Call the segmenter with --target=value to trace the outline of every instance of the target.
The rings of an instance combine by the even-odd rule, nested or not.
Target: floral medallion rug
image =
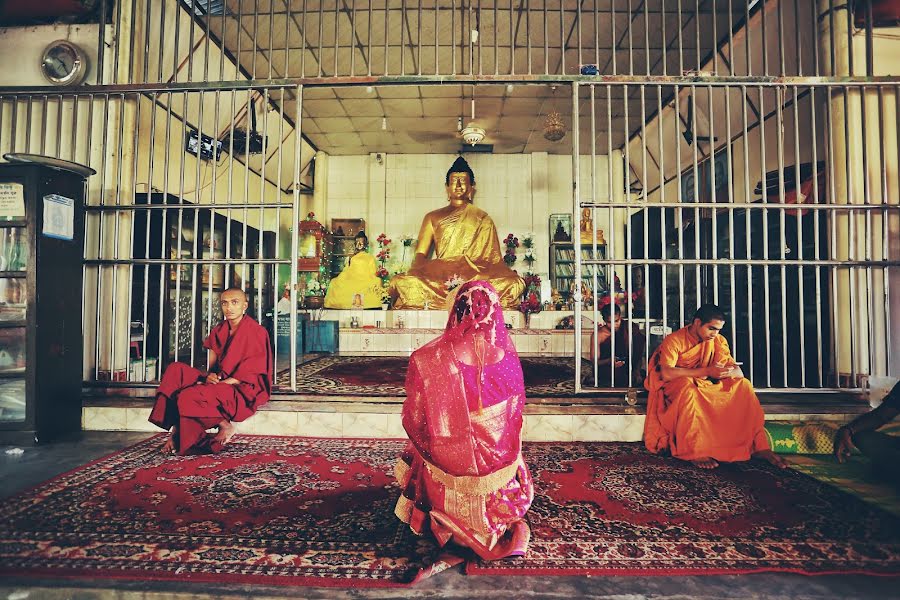
[[[0,576],[149,579],[229,583],[363,587],[403,585],[458,563],[437,549],[428,537],[417,537],[392,514],[398,490],[391,474],[403,440],[322,439],[240,435],[220,455],[174,457],[160,454],[161,435],[98,460],[6,500],[0,508]],[[468,565],[468,573],[513,575],[648,574],[732,574],[765,571],[889,574],[900,573],[900,518],[796,471],[778,471],[764,464],[727,465],[705,472],[680,462],[649,455],[640,445],[621,443],[527,443],[525,453],[537,486],[535,502],[528,516],[532,531],[531,549],[524,558]]]
[[[297,393],[323,395],[371,396],[378,397],[405,396],[405,380],[409,356],[348,356],[326,355],[303,364],[297,367]],[[573,359],[569,357],[520,356],[525,379],[526,397],[569,397],[574,395],[574,368]],[[286,370],[278,373],[275,385],[290,386],[290,372]]]
[[[526,458],[536,483],[535,500],[527,516],[533,533],[527,556],[490,563],[476,562],[467,566],[468,573],[516,575],[637,575],[726,574],[778,571],[808,574],[845,573],[900,575],[900,518],[875,505],[792,469],[781,470],[759,461],[723,465],[713,470],[702,470],[682,461],[650,455],[639,443],[546,443],[527,446]]]

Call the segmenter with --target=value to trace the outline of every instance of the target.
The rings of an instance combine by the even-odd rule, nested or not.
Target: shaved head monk
[[[234,422],[244,421],[269,399],[271,389],[272,365],[268,332],[246,313],[248,302],[244,292],[237,288],[229,288],[220,295],[220,305],[225,319],[213,329],[204,343],[209,355],[209,370],[205,373],[179,361],[169,365],[162,377],[149,421],[171,433],[163,447],[163,452],[183,455],[196,452],[219,452],[235,434]],[[212,428],[219,429],[214,436],[207,435],[206,430]]]
[[[719,334],[726,323],[723,311],[712,303],[698,308],[691,324],[667,336],[650,358],[645,386],[649,391],[644,433],[645,446],[653,453],[666,454],[688,461],[701,468],[713,469],[721,462],[745,461],[754,458],[765,460],[778,467],[786,467],[786,462],[771,451],[764,429],[764,414],[753,388],[730,353],[728,342]]]

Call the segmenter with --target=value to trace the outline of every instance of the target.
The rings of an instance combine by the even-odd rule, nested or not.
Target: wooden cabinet
[[[0,164],[0,444],[23,444],[47,440],[64,433],[79,431],[81,426],[82,341],[82,267],[84,222],[83,209],[85,177],[77,172],[35,164]]]
[[[132,237],[132,257],[138,260],[147,259],[146,264],[137,264],[133,267],[131,314],[132,330],[131,359],[140,366],[132,370],[137,380],[150,380],[159,375],[167,364],[176,360],[206,368],[206,353],[201,344],[209,331],[221,318],[218,302],[219,293],[231,286],[244,289],[248,297],[248,314],[265,324],[260,316],[271,312],[274,302],[274,265],[251,262],[256,259],[275,259],[275,232],[262,231],[235,218],[244,211],[234,211],[230,218],[226,211],[216,211],[184,201],[173,195],[154,192],[135,195],[135,204],[149,207],[135,210]],[[143,368],[145,357],[160,358],[158,368],[148,372]]]

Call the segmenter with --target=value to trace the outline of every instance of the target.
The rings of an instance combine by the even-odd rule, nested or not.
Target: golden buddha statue
[[[590,208],[582,208],[582,217],[580,223],[580,236],[582,244],[591,244],[594,237],[593,230],[593,219]],[[596,233],[597,245],[605,245],[606,243],[602,229],[598,229]]]
[[[325,308],[346,309],[357,308],[381,308],[383,293],[383,288],[381,280],[377,275],[377,266],[375,257],[367,252],[368,240],[364,232],[360,231],[355,238],[355,253],[351,258],[347,267],[336,277],[331,280],[324,301]]]
[[[408,273],[394,276],[389,283],[394,308],[402,309],[445,308],[449,293],[445,282],[455,276],[465,282],[472,280],[487,280],[496,288],[504,308],[516,309],[524,288],[524,281],[518,274],[507,267],[503,260],[496,226],[487,213],[472,204],[475,188],[474,174],[463,157],[458,157],[444,178],[450,205],[430,212],[424,217],[418,237],[414,258]],[[428,258],[433,243],[434,257]]]

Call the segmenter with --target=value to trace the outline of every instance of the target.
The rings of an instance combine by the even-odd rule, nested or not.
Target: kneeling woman
[[[521,454],[522,413],[525,401],[523,375],[518,356],[505,326],[498,294],[488,282],[474,280],[459,288],[444,334],[411,354],[406,384],[407,397],[401,417],[410,442],[397,464],[396,475],[403,491],[395,513],[419,535],[430,530],[441,547],[451,541],[472,549],[484,560],[525,555],[531,532],[524,518],[533,498],[533,484]]]

